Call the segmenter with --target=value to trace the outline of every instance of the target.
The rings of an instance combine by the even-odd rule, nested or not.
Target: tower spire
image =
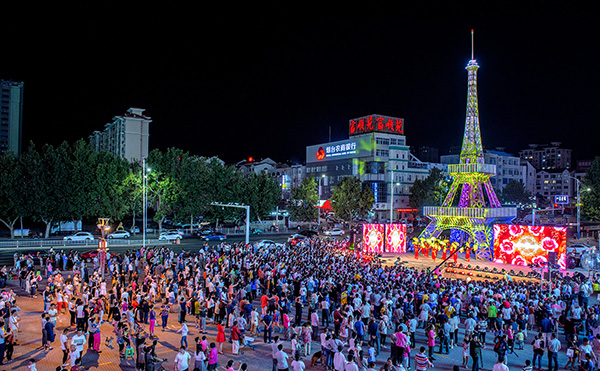
[[[471,29],[471,60],[474,60],[474,29]]]
[[[469,163],[484,163],[483,149],[482,148],[480,130],[478,110],[477,81],[477,71],[479,67],[474,57],[474,47],[473,38],[474,30],[471,30],[471,59],[466,68],[468,72],[468,89],[467,104],[465,128],[460,158],[460,163],[466,164]]]

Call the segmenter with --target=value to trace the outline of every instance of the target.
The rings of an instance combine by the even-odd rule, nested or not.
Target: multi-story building
[[[568,171],[572,166],[571,158],[572,150],[570,149],[561,148],[561,142],[551,142],[550,145],[546,145],[530,144],[528,149],[523,150],[519,152],[520,159],[527,161],[539,171],[555,171],[567,169]]]
[[[327,199],[331,196],[333,187],[340,183],[345,177],[357,176],[364,187],[370,188],[375,198],[374,211],[376,220],[389,219],[391,208],[393,218],[403,217],[413,213],[409,208],[410,189],[415,180],[426,178],[433,166],[440,165],[423,162],[410,153],[404,133],[404,119],[374,114],[349,120],[349,139],[309,146],[306,150],[306,176],[314,176],[318,184],[319,196],[321,200]]]
[[[492,164],[496,166],[496,175],[490,178],[490,182],[498,194],[510,180],[515,180],[524,184],[530,191],[534,189],[535,179],[535,170],[530,167],[532,166],[523,161],[518,157],[514,156],[503,151],[501,147],[496,150],[492,150],[484,149],[484,160],[486,164]],[[454,164],[459,163],[460,154],[451,154],[439,157],[442,164]]]
[[[104,131],[95,131],[89,138],[90,144],[93,149],[99,152],[104,151],[120,157],[132,162],[137,161],[141,163],[143,158],[148,157],[149,125],[152,119],[142,114],[146,109],[136,108],[131,108],[123,115],[114,117],[113,122],[105,125]]]
[[[6,151],[11,151],[17,156],[21,154],[22,138],[23,97],[23,82],[16,82],[4,80],[0,80],[0,155]]]
[[[269,158],[262,159],[258,161],[252,158],[248,158],[238,162],[234,165],[238,171],[247,177],[251,174],[271,173],[271,171],[277,167],[277,162]]]
[[[417,148],[416,148],[414,153],[416,157],[420,159],[422,161],[432,163],[440,163],[439,149],[434,147],[426,146],[421,146]]]

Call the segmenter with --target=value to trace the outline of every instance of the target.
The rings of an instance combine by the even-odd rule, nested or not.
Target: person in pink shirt
[[[210,349],[208,361],[208,371],[216,370],[217,365],[218,361],[218,351],[214,342],[210,342]]]

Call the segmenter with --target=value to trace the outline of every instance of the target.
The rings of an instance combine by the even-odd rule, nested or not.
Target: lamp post
[[[392,175],[392,182],[390,183],[391,185],[391,191],[390,210],[390,223],[393,223],[393,213],[394,195],[394,186],[399,185],[399,183],[394,183],[393,180],[393,173]]]
[[[580,198],[581,194],[580,195],[581,181],[577,178],[572,176],[568,176],[569,178],[574,179],[577,183],[577,238],[579,241],[580,237],[580,212],[581,202]],[[589,187],[587,190],[590,191]]]
[[[146,243],[146,228],[147,220],[146,222],[147,216],[147,202],[146,185],[147,181],[146,170],[146,161],[145,157],[142,157],[142,172],[143,194],[143,224],[142,228],[143,240],[143,247],[145,247]]]
[[[320,231],[320,223],[321,215],[320,217],[321,211],[321,207],[320,203],[321,199],[321,180],[324,180],[326,175],[325,174],[321,174],[323,175],[319,178],[318,192],[319,204],[317,207],[318,211],[318,227],[317,231]]]

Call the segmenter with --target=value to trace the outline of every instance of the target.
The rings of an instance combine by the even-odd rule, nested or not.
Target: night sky
[[[330,126],[332,140],[347,139],[349,119],[374,113],[404,118],[407,143],[412,146],[427,145],[440,148],[440,154],[446,154],[451,145],[460,145],[464,126],[467,85],[466,65],[470,57],[470,29],[475,28],[475,57],[479,64],[479,97],[482,138],[485,148],[503,147],[515,154],[529,143],[563,142],[580,160],[600,154],[596,144],[600,112],[599,37],[597,13],[590,8],[548,6],[546,2],[498,2],[482,1],[450,6],[450,2],[418,1],[416,6],[398,6],[396,1],[373,1],[362,7],[350,6],[326,7],[318,3],[252,3],[243,8],[231,1],[218,8],[154,6],[100,7],[81,6],[61,9],[54,5],[36,9],[36,16],[27,9],[15,9],[2,15],[2,56],[0,60],[0,78],[25,82],[24,145],[32,140],[38,145],[85,138],[131,107],[146,108],[145,114],[152,118],[150,148],[180,147],[194,154],[220,157],[230,164],[250,156],[285,161],[305,161],[305,146],[328,141]]]

